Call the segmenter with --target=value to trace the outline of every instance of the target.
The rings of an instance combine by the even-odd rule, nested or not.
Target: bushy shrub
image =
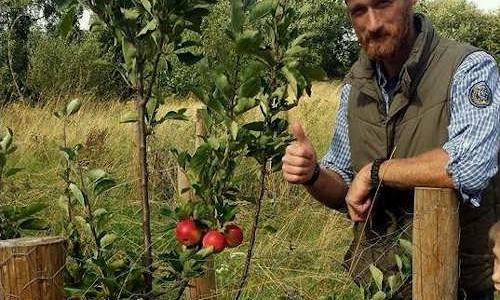
[[[359,47],[347,13],[345,5],[343,0],[303,0],[300,10],[301,18],[297,25],[301,32],[311,32],[314,36],[312,44],[312,56],[315,61],[320,64],[330,77],[340,77],[345,75],[355,61],[359,51]]]
[[[465,0],[435,0],[433,1],[427,1],[422,3],[420,8],[430,19],[439,32],[445,37],[455,40],[469,43],[485,50],[496,58],[500,64],[500,10],[493,12],[484,12],[480,10],[472,4]]]
[[[63,94],[89,94],[104,97],[113,97],[120,96],[126,88],[118,72],[118,67],[112,63],[112,53],[104,52],[97,33],[85,33],[79,41],[69,43],[63,38],[44,35],[40,35],[32,39],[32,43],[30,55],[30,68],[28,74],[28,85],[33,92],[42,98]]]

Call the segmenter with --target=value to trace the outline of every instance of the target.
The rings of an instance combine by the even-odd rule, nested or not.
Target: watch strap
[[[383,159],[376,159],[372,164],[370,177],[371,181],[372,188],[376,189],[379,186],[380,180],[379,176],[380,166],[387,160]]]
[[[302,184],[304,185],[311,186],[316,182],[319,177],[321,169],[318,163],[316,163],[313,173],[312,177],[307,181]]]

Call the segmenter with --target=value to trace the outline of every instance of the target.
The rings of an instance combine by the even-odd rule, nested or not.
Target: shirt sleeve
[[[456,189],[460,192],[464,200],[469,202],[476,207],[480,205],[481,199],[481,193],[487,186],[491,178],[498,172],[497,158],[500,144],[499,139],[500,116],[499,112],[500,102],[500,86],[498,68],[494,59],[484,51],[473,53],[466,57],[455,73],[450,90],[450,123],[448,128],[449,138],[443,147],[449,156],[447,171],[451,176]]]
[[[320,162],[320,165],[325,168],[333,171],[339,174],[348,186],[352,182],[353,176],[350,146],[348,134],[347,109],[348,100],[351,89],[351,85],[345,83],[341,91],[339,108],[337,113],[335,127],[331,143],[327,152]]]

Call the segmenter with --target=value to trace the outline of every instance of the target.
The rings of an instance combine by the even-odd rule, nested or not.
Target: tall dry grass
[[[326,208],[313,200],[302,187],[287,184],[279,173],[269,176],[263,210],[262,225],[258,232],[254,261],[249,281],[243,295],[243,299],[330,299],[334,296],[346,299],[356,298],[356,293],[341,264],[351,237],[349,221],[341,214]],[[93,99],[84,99],[82,109],[70,122],[67,133],[69,144],[83,143],[81,158],[87,160],[90,167],[104,168],[116,177],[119,185],[104,196],[94,200],[98,206],[102,206],[113,212],[112,230],[121,237],[120,245],[129,250],[141,251],[140,203],[134,189],[136,181],[133,162],[135,139],[134,125],[119,123],[120,118],[134,107],[132,103],[106,102],[101,104]],[[1,110],[0,123],[13,129],[19,149],[9,163],[26,169],[8,183],[5,203],[25,204],[34,201],[43,201],[49,205],[46,215],[52,225],[51,234],[61,233],[61,213],[56,203],[64,185],[59,176],[62,169],[58,146],[62,144],[63,125],[52,113],[68,99],[61,98],[40,109],[20,104],[9,105]],[[154,245],[156,256],[168,246],[165,228],[165,221],[158,213],[161,206],[172,206],[175,201],[176,165],[168,151],[173,146],[188,149],[194,148],[194,122],[170,121],[158,128],[150,147],[150,167],[152,174],[152,194]],[[290,114],[288,119],[301,123],[320,156],[324,154],[330,142],[338,101],[340,82],[322,82],[314,85],[312,98],[304,98]],[[225,251],[216,257],[216,269],[220,299],[230,299],[232,289],[240,275],[247,244]],[[258,168],[254,163],[245,160],[238,176],[245,182],[246,193],[253,194],[257,186]],[[253,215],[253,205],[242,203],[237,221],[248,231]],[[188,115],[193,116],[198,103],[191,99],[178,100],[168,102],[164,110],[178,109],[183,106],[188,107]]]

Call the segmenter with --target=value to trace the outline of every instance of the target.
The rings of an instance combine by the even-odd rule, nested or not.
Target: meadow
[[[329,209],[314,201],[302,187],[287,184],[279,172],[270,176],[267,182],[262,214],[249,281],[243,293],[243,299],[335,299],[357,299],[357,290],[342,266],[343,256],[350,242],[351,236],[350,223],[343,214]],[[66,134],[70,144],[82,143],[83,147],[80,154],[80,163],[87,168],[100,167],[111,173],[118,182],[117,186],[95,200],[100,207],[104,207],[114,214],[110,226],[119,237],[119,247],[140,254],[142,248],[141,231],[141,206],[138,194],[136,164],[134,166],[135,126],[128,124],[120,124],[120,119],[133,108],[133,103],[116,101],[100,102],[82,95],[83,106],[68,125]],[[56,235],[62,232],[62,211],[57,201],[65,185],[60,176],[63,158],[58,148],[62,143],[63,125],[52,113],[74,97],[64,96],[54,100],[44,107],[33,107],[18,103],[2,107],[0,118],[2,125],[12,128],[15,133],[15,142],[19,148],[9,163],[11,166],[22,167],[23,171],[6,183],[2,201],[9,204],[24,205],[38,201],[46,203],[49,207],[42,213],[52,227],[44,235]],[[148,149],[150,156],[152,220],[154,256],[169,248],[170,232],[166,232],[166,220],[158,212],[164,207],[174,207],[178,200],[177,181],[177,166],[169,150],[173,146],[185,149],[193,149],[195,141],[193,115],[200,104],[193,97],[168,99],[162,110],[166,111],[186,107],[190,121],[168,121],[157,129]],[[338,101],[340,81],[314,83],[312,96],[301,99],[299,106],[291,110],[288,117],[290,121],[299,121],[315,147],[319,158],[325,153],[330,142]],[[246,239],[241,246],[215,256],[215,267],[219,299],[230,299],[233,288],[241,273],[248,243]],[[249,160],[242,162],[237,172],[244,187],[243,192],[250,196],[258,192],[258,165]],[[243,201],[239,206],[238,220],[247,235],[253,216],[253,205]],[[161,299],[172,299],[168,292]],[[171,288],[164,286],[167,291]]]

